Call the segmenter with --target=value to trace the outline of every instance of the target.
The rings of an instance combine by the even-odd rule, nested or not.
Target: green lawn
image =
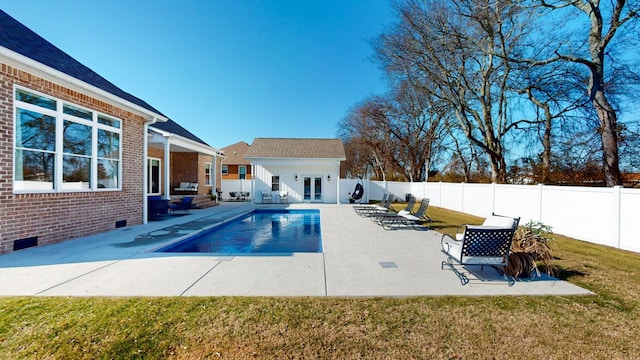
[[[311,358],[340,359],[365,358],[388,359],[420,358],[463,359],[633,359],[640,358],[640,311],[638,297],[640,293],[640,255],[555,236],[553,247],[562,278],[596,292],[597,296],[541,297],[427,297],[405,298],[269,298],[255,297],[149,298],[62,298],[16,297],[0,298],[0,359],[68,359],[177,358],[181,359],[224,358]],[[428,211],[439,231],[452,233],[461,223],[480,223],[481,219],[432,207]]]

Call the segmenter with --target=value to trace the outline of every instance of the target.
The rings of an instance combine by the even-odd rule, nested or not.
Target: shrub
[[[521,226],[516,230],[512,244],[509,257],[509,263],[505,270],[507,274],[516,277],[529,277],[533,274],[540,275],[540,269],[552,276],[556,273],[556,268],[553,261],[554,259],[550,245],[552,231],[551,227],[540,222],[530,222]]]

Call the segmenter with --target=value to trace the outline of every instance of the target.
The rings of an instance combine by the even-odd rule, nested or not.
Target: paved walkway
[[[286,256],[235,256],[227,254],[189,254],[159,253],[151,251],[162,245],[249,211],[254,207],[246,203],[224,203],[217,207],[192,211],[190,215],[175,217],[48,246],[34,248],[0,256],[0,296],[29,295],[52,296],[339,296],[502,295],[556,295],[591,294],[586,290],[555,278],[543,277],[528,281],[519,281],[511,288],[491,269],[471,269],[471,282],[463,287],[453,271],[441,269],[440,234],[434,231],[399,230],[386,231],[368,219],[357,216],[350,205],[290,205],[297,208],[320,208],[324,254],[296,253]]]

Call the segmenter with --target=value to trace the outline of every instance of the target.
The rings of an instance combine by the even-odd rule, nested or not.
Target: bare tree
[[[565,0],[553,2],[542,0],[541,5],[556,10],[572,8],[577,11],[588,25],[588,36],[578,39],[572,39],[562,46],[556,52],[557,58],[571,62],[584,65],[588,71],[589,77],[587,88],[589,99],[596,113],[600,123],[599,132],[601,140],[603,169],[607,186],[622,185],[622,180],[619,165],[619,131],[617,110],[611,104],[606,77],[608,67],[606,63],[608,55],[611,51],[612,42],[616,36],[624,38],[623,28],[627,25],[630,30],[635,26],[640,15],[640,2],[623,0],[610,1],[590,0]]]
[[[492,169],[492,181],[504,183],[507,175],[504,143],[511,131],[517,127],[517,121],[512,118],[511,98],[518,95],[510,86],[514,71],[508,59],[518,55],[521,38],[526,35],[524,13],[521,8],[510,2],[498,2],[485,0],[439,1],[406,0],[395,5],[400,19],[397,26],[383,34],[376,44],[376,53],[386,70],[405,77],[415,88],[446,103],[457,120],[459,128],[469,141],[487,155]]]

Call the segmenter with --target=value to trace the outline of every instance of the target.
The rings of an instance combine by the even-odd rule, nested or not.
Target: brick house
[[[271,199],[277,199],[279,192],[284,191],[288,192],[288,202],[321,203],[339,203],[340,185],[340,163],[346,159],[344,147],[340,139],[282,138],[255,138],[244,157],[251,162],[253,169],[252,191],[255,202],[261,202],[263,192],[271,193]]]
[[[221,164],[222,164],[221,175],[222,180],[237,180],[244,179],[249,180],[252,178],[251,167],[251,162],[245,158],[245,155],[251,146],[243,141],[241,141],[221,149],[224,155]]]
[[[154,130],[148,126],[169,122],[168,118],[146,102],[124,91],[68,55],[1,10],[0,12],[0,254],[33,246],[49,244],[111,230],[118,227],[146,223],[147,202],[146,159],[148,136]],[[176,142],[169,149],[179,151],[181,142]]]

